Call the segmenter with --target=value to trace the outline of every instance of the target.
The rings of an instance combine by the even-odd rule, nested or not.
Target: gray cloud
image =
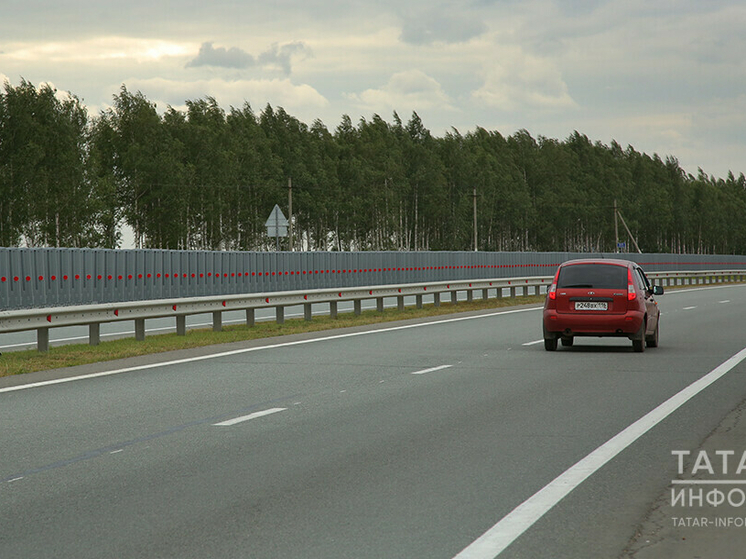
[[[403,42],[415,45],[425,45],[435,43],[456,43],[465,42],[486,32],[488,27],[482,20],[462,14],[448,13],[432,11],[428,13],[411,14],[405,17],[400,38]]]
[[[309,52],[306,46],[300,42],[288,43],[290,44],[281,45],[275,44],[270,47],[270,49],[260,54],[258,58],[259,65],[267,66],[279,66],[287,76],[291,73],[290,61],[292,56],[298,54],[308,54]]]
[[[250,54],[236,47],[228,49],[221,47],[215,48],[212,42],[206,42],[201,45],[198,56],[186,64],[187,68],[207,66],[237,69],[243,69],[256,66],[269,67],[277,67],[286,75],[291,74],[291,58],[298,54],[309,54],[309,49],[301,42],[295,42],[281,45],[276,43],[255,58]]]
[[[255,65],[255,60],[251,55],[242,50],[235,47],[228,49],[222,47],[214,48],[212,42],[205,42],[201,46],[197,57],[186,64],[187,68],[191,67],[210,66],[241,69],[251,67]]]

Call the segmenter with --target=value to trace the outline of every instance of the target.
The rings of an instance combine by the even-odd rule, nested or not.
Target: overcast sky
[[[248,101],[257,113],[269,103],[310,124],[318,117],[333,131],[346,113],[355,121],[378,114],[390,123],[395,110],[405,122],[415,110],[433,135],[442,136],[453,127],[465,133],[479,126],[508,135],[525,128],[534,136],[565,139],[575,130],[607,145],[613,140],[646,153],[675,156],[686,171],[696,175],[698,167],[717,178],[746,171],[746,2],[717,0],[473,0],[458,2],[431,0],[322,0],[208,1],[2,0],[0,7],[0,79],[18,86],[22,77],[37,85],[44,81],[80,97],[93,116],[109,105],[123,83],[131,92],[140,91],[160,109],[184,107],[185,100],[213,96],[227,110]]]

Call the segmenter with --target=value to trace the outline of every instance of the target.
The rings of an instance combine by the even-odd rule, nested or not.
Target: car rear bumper
[[[628,337],[638,333],[644,319],[644,313],[637,311],[628,311],[622,314],[582,313],[559,313],[555,310],[545,308],[543,318],[545,331],[556,335],[577,336],[624,336]]]

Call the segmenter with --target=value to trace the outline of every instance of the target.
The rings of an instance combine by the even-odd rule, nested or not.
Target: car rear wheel
[[[557,349],[558,341],[556,335],[549,333],[544,327],[543,331],[544,343],[544,347],[546,351],[554,351]]]
[[[638,333],[633,337],[632,342],[633,348],[635,352],[644,352],[645,348],[645,336],[646,326],[645,322],[643,322]]]
[[[646,343],[647,347],[656,348],[659,344],[659,323],[656,323],[655,332],[650,336],[646,336]]]

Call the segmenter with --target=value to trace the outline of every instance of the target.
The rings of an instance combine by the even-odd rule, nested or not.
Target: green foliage
[[[454,129],[441,138],[434,137],[415,112],[405,124],[395,112],[391,124],[376,114],[355,124],[346,114],[332,132],[318,119],[308,126],[279,107],[267,106],[257,115],[247,103],[226,113],[212,97],[186,101],[185,112],[168,107],[162,112],[140,92],[132,93],[123,85],[111,108],[90,119],[76,96],[60,94],[48,86],[36,87],[24,80],[17,88],[6,83],[0,97],[0,246],[117,246],[122,223],[134,229],[138,246],[169,249],[256,250],[275,245],[265,234],[264,223],[275,203],[287,214],[289,180],[292,184],[295,249],[323,250],[471,250],[474,245],[473,201],[478,206],[477,235],[479,250],[613,251],[615,247],[614,202],[644,252],[746,253],[746,177],[730,174],[724,179],[684,173],[675,157],[650,156],[614,142],[605,146],[576,131],[564,140],[535,137],[523,129],[508,137],[479,127],[465,135]],[[620,224],[619,240],[632,244]]]

